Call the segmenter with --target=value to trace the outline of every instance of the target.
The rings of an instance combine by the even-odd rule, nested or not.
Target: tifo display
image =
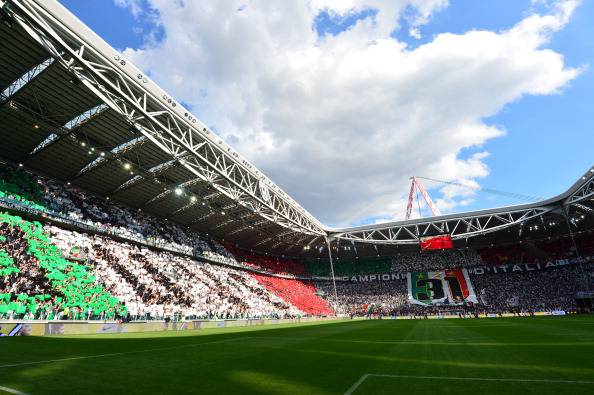
[[[210,237],[190,232],[174,224],[158,225],[158,219],[20,169],[5,165],[1,169],[0,204],[14,214],[0,213],[0,319],[85,320],[209,319],[274,318],[340,314],[363,315],[422,316],[436,314],[478,314],[564,310],[570,312],[577,309],[575,296],[592,276],[592,242],[582,237],[581,259],[571,258],[572,253],[565,240],[539,243],[539,248],[548,252],[549,261],[543,262],[517,246],[511,247],[512,254],[506,255],[491,249],[451,249],[444,251],[400,254],[393,257],[368,258],[355,261],[335,261],[336,296],[329,266],[316,261],[304,262],[294,259],[267,256],[220,243]],[[504,255],[506,265],[492,263],[494,256],[500,264]]]
[[[329,1],[0,0],[0,395],[107,394],[376,395],[389,394],[594,394],[594,168],[583,156],[594,141],[584,84],[594,83],[575,48],[592,48],[594,5],[582,0],[475,2],[451,0]],[[574,109],[569,124],[556,111],[541,119],[533,109],[547,103],[540,99],[501,118],[502,110],[527,96],[556,94],[555,108]],[[509,140],[528,125],[539,132]],[[558,126],[564,138],[544,138]],[[107,42],[85,23],[110,34]],[[582,106],[559,105],[574,97]],[[512,142],[508,151],[493,139]],[[553,188],[575,180],[562,192]],[[517,122],[525,112],[531,122]]]
[[[466,269],[449,269],[449,270],[433,272],[413,272],[408,274],[408,289],[409,301],[412,304],[429,305],[445,304],[452,305],[465,305],[469,303],[478,303],[478,301]]]

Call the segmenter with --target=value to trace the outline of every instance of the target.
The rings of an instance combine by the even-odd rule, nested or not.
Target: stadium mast
[[[426,177],[420,176],[413,177],[417,179],[422,179],[439,183],[446,185],[452,185],[466,188],[471,190],[489,193],[495,195],[503,196],[523,201],[529,202],[533,202],[545,199],[542,197],[533,196],[499,190],[477,186],[465,184],[457,182],[451,181],[446,181],[433,178]]]
[[[410,178],[411,180],[411,186],[409,194],[406,215],[406,219],[409,220],[411,219],[414,198],[415,194],[415,190],[418,190],[421,194],[434,216],[439,216],[442,214],[439,210],[435,205],[433,201],[423,186],[418,180],[417,177],[414,176]],[[418,196],[417,199],[418,202]]]
[[[412,180],[408,200],[406,216],[407,220],[411,219],[412,212],[415,192],[416,189],[421,193],[424,199],[434,216],[438,216],[442,214],[440,212],[437,208],[419,180],[421,179],[435,182],[447,185],[452,185],[462,187],[476,191],[480,191],[528,202],[533,202],[541,200],[545,200],[541,197],[538,197],[492,189],[469,185],[457,182],[440,180],[428,177],[418,176],[414,176],[410,178]]]

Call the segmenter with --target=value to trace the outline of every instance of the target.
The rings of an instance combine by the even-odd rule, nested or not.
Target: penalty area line
[[[359,378],[343,395],[350,395],[370,377],[378,377],[400,379],[414,379],[437,380],[466,381],[506,382],[521,382],[544,383],[552,384],[556,383],[563,384],[577,384],[594,385],[594,381],[569,380],[553,379],[540,379],[518,378],[496,378],[474,377],[463,377],[441,376],[429,376],[407,375],[400,375],[380,374],[366,373]]]
[[[0,387],[0,392],[4,392],[16,395],[30,395],[28,394],[23,392],[12,388],[1,386]]]
[[[42,364],[56,362],[100,358],[105,357],[127,355],[132,354],[156,352],[157,351],[164,351],[198,347],[204,345],[223,343],[235,341],[251,339],[253,337],[241,337],[239,338],[227,339],[215,341],[196,343],[198,344],[188,344],[180,346],[165,347],[132,351],[101,354],[86,356],[70,357],[66,358],[46,360],[0,365],[0,369],[3,368]],[[5,387],[0,387],[0,390],[6,391]],[[12,392],[16,394],[18,392]],[[17,394],[23,394],[22,392]]]

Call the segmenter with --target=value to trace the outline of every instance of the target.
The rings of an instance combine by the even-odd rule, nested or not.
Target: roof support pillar
[[[336,284],[335,275],[333,264],[333,260],[331,250],[331,239],[327,237],[325,237],[325,239],[328,251],[330,263],[331,272],[333,284],[334,298],[334,306],[335,314],[337,314],[338,310],[338,301]]]

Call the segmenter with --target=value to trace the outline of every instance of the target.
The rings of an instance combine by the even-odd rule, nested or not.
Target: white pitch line
[[[566,380],[547,379],[501,378],[462,377],[440,376],[427,376],[405,375],[373,374],[371,373],[366,373],[359,378],[343,395],[350,395],[369,377],[377,377],[411,379],[441,380],[474,381],[501,382],[523,382],[544,383],[575,384],[579,384],[594,385],[594,381]]]
[[[12,388],[0,386],[0,392],[4,392],[16,395],[30,395],[28,394]]]
[[[369,376],[369,374],[364,374],[343,394],[346,395],[351,395]]]
[[[250,339],[252,337],[240,337],[242,338],[237,338],[193,344],[189,344],[181,346],[166,347],[133,351],[110,353],[86,356],[73,357],[57,359],[37,361],[18,363],[12,364],[0,365],[0,369],[5,368],[40,364],[75,360],[99,358],[112,356],[116,356],[132,354],[153,352],[157,351],[172,350],[185,348],[196,347],[203,345],[213,344],[234,341]]]

